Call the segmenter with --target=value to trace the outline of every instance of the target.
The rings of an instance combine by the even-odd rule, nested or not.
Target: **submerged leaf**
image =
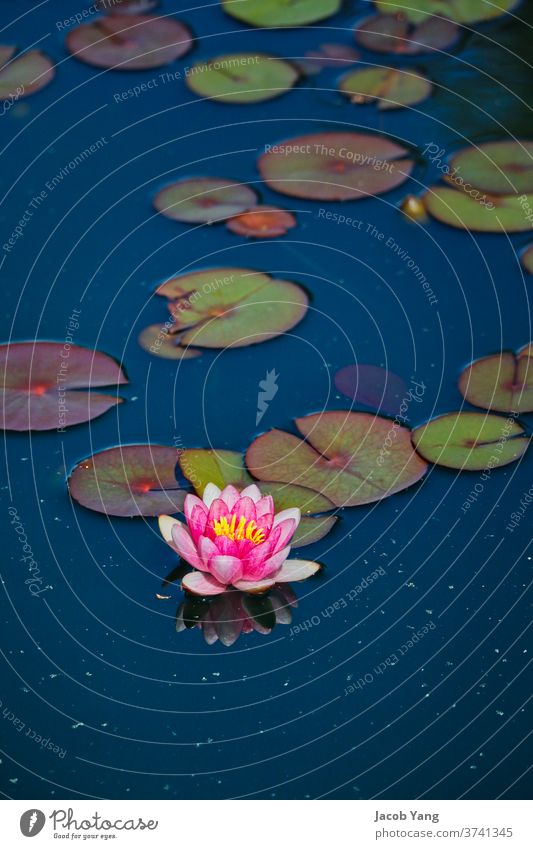
[[[120,366],[113,358],[98,351],[60,342],[42,342],[36,341],[0,345],[0,363],[2,411],[2,428],[16,431],[60,429],[91,420],[123,401],[117,396],[77,390],[128,384],[127,378]]]
[[[368,414],[345,411],[331,411],[296,419],[296,425],[307,441],[282,431],[273,430],[256,439],[246,453],[247,466],[255,477],[264,480],[287,482],[304,486],[321,492],[337,506],[354,506],[374,502],[404,489],[420,479],[428,467],[412,449],[409,430],[387,419]]]
[[[531,353],[531,346],[527,346],[515,356],[511,351],[482,358],[470,364],[462,373],[459,382],[459,389],[464,398],[475,406],[498,411],[520,413],[533,412],[533,359]]]
[[[206,177],[180,180],[165,187],[157,193],[153,201],[155,209],[165,216],[174,220],[189,223],[210,223],[232,217],[256,205],[258,199],[256,193],[246,185],[232,180]]]
[[[340,79],[340,91],[350,98],[352,103],[363,105],[377,100],[379,109],[383,110],[416,104],[424,100],[431,94],[432,86],[428,79],[412,69],[394,69],[373,67],[360,70],[352,71]]]
[[[336,388],[342,393],[353,400],[374,408],[379,411],[393,415],[398,414],[408,392],[407,387],[403,379],[392,372],[377,366],[362,364],[347,365],[337,372],[334,379]]]
[[[99,12],[112,15],[133,15],[144,14],[151,11],[159,6],[159,0],[96,0],[95,7]]]
[[[415,55],[436,50],[444,50],[450,47],[457,39],[459,35],[459,29],[455,23],[443,17],[432,17],[428,18],[418,25],[412,25],[403,15],[374,15],[364,20],[355,30],[356,41],[365,48],[379,52],[409,55]]]
[[[520,259],[521,263],[523,267],[529,274],[533,274],[533,244],[527,247],[522,253]]]
[[[189,29],[182,23],[168,16],[164,17],[145,15],[107,15],[92,22],[82,24],[69,32],[66,39],[66,46],[70,53],[78,59],[90,65],[102,68],[112,68],[118,70],[141,70],[155,68],[168,64],[187,53],[191,48],[193,39]]]
[[[260,156],[258,166],[261,176],[270,188],[285,195],[318,200],[354,200],[383,193],[402,184],[408,177],[414,166],[413,159],[406,158],[409,151],[383,136],[350,132],[325,132],[295,137],[276,145],[268,145],[265,153]]]
[[[69,479],[69,488],[72,498],[89,509],[109,515],[125,517],[171,514],[181,511],[186,493],[179,489],[174,472],[181,452],[173,447],[151,444],[117,446],[97,453],[83,461],[75,467]]]
[[[341,8],[341,0],[288,0],[246,0],[222,0],[222,8],[226,13],[243,22],[258,27],[273,27],[302,26],[322,20],[336,13]]]
[[[513,462],[523,455],[529,445],[529,441],[522,426],[512,419],[494,415],[468,412],[453,412],[438,417],[414,430],[412,436],[414,446],[420,455],[430,462],[450,468],[462,470],[483,470],[495,468]]]
[[[10,99],[17,100],[32,94],[43,88],[51,82],[55,74],[54,64],[46,55],[39,50],[30,50],[12,59],[16,51],[16,46],[0,46],[0,99]]]
[[[306,51],[304,59],[298,60],[297,64],[306,74],[319,72],[326,67],[332,67],[341,68],[348,64],[352,64],[361,58],[360,53],[350,46],[339,43],[324,43],[314,50]]]
[[[206,62],[199,62],[190,68],[186,76],[186,82],[189,88],[201,97],[214,99],[224,103],[254,103],[272,99],[283,94],[295,84],[299,76],[296,66],[287,61],[268,54],[248,53],[237,53],[217,57]]]

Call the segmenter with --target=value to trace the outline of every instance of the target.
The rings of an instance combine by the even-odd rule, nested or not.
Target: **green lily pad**
[[[179,275],[168,279],[156,289],[156,294],[163,296],[172,301],[196,293],[194,297],[190,299],[192,303],[204,295],[228,286],[241,278],[251,279],[263,285],[269,282],[270,278],[268,274],[262,273],[252,269],[237,267],[216,267]]]
[[[533,244],[527,247],[522,253],[520,257],[520,260],[523,267],[529,274],[533,274]]]
[[[70,493],[73,499],[89,509],[109,515],[125,517],[142,516],[157,516],[163,514],[173,514],[182,510],[186,492],[179,489],[175,472],[180,453],[179,449],[160,445],[144,444],[117,446],[97,453],[83,461],[75,467],[68,481]]]
[[[360,70],[351,71],[341,78],[339,86],[342,93],[349,97],[352,103],[362,105],[376,101],[380,110],[392,109],[416,104],[424,100],[431,94],[432,86],[428,79],[412,69],[394,69],[373,67]]]
[[[419,23],[434,15],[440,16],[464,24],[470,24],[498,17],[509,11],[517,5],[519,0],[468,0],[411,0],[407,3],[403,0],[375,0],[375,4],[379,12],[386,14],[401,14],[414,23]]]
[[[418,453],[428,461],[449,468],[463,470],[481,470],[490,469],[509,464],[523,455],[529,444],[524,428],[517,422],[509,418],[487,414],[464,412],[452,412],[438,417],[414,430],[412,436],[413,443]]]
[[[515,193],[524,193],[533,192],[533,141],[505,141],[491,142],[475,147],[469,147],[458,152],[449,161],[450,173],[444,176],[444,180],[450,183],[457,188],[459,179],[474,187],[491,195],[511,195]]]
[[[374,502],[400,491],[420,480],[428,466],[413,450],[410,439],[410,430],[388,419],[368,414],[345,411],[332,411],[296,419],[296,425],[307,441],[282,431],[273,430],[257,438],[248,449],[245,460],[249,469],[257,479],[280,481],[304,486],[322,493],[337,506],[354,506]]]
[[[111,395],[84,390],[128,384],[128,380],[120,365],[111,357],[101,352],[62,342],[46,342],[36,341],[0,345],[0,374],[1,428],[19,431],[61,429],[92,420],[123,401],[116,393]]]
[[[291,213],[276,207],[260,205],[226,221],[227,228],[238,235],[250,238],[274,238],[285,234],[290,229],[296,226],[296,219]]]
[[[525,205],[533,206],[533,193],[523,196],[514,195],[508,196],[491,196],[483,202],[481,193],[476,197],[448,187],[433,186],[423,196],[424,205],[429,213],[441,222],[454,227],[472,231],[501,233],[506,232],[520,232],[529,230],[531,225],[526,216]]]
[[[256,193],[249,187],[234,180],[206,177],[180,180],[165,187],[156,194],[153,201],[155,209],[166,217],[182,222],[191,223],[210,223],[227,219],[255,206],[258,200]]]
[[[516,355],[508,351],[479,359],[469,365],[462,373],[459,382],[459,389],[464,398],[473,405],[487,409],[505,412],[524,413],[533,412],[533,360],[530,354],[531,344]]]
[[[261,343],[288,331],[303,319],[308,307],[308,297],[304,290],[296,284],[288,281],[265,279],[265,275],[259,274],[250,277],[238,276],[226,287],[205,292],[204,287],[196,298],[194,293],[186,300],[186,309],[180,310],[180,301],[172,305],[172,313],[176,330],[180,335],[180,344],[196,347],[217,348],[238,347]]]
[[[341,6],[341,0],[222,0],[222,8],[226,13],[242,22],[259,27],[282,27],[307,25],[327,18],[338,12]]]
[[[166,324],[154,324],[147,327],[139,334],[138,341],[141,347],[149,353],[164,359],[180,360],[185,359],[193,359],[202,355],[202,351],[189,347],[183,347],[178,343],[180,338],[170,333]]]
[[[459,35],[459,29],[455,23],[445,18],[435,17],[428,18],[418,25],[411,24],[404,16],[396,15],[373,15],[359,24],[354,33],[356,41],[365,48],[379,52],[406,55],[415,55],[436,50],[444,50],[450,47],[457,39]]]
[[[132,71],[156,68],[170,63],[188,52],[193,44],[192,34],[184,24],[168,16],[164,17],[148,15],[107,15],[91,22],[83,24],[71,30],[66,36],[66,48],[76,58],[92,66],[120,70]]]
[[[318,515],[332,511],[335,505],[325,496],[304,487],[289,484],[260,482],[261,493],[273,496],[276,512],[293,507],[299,507],[302,513],[302,518],[291,543],[295,547],[302,547],[322,539],[333,527],[337,520],[337,516]],[[222,489],[229,483],[241,489],[255,482],[246,469],[242,454],[234,451],[207,449],[186,449],[180,455],[179,465],[184,475],[193,485],[198,495],[202,496],[204,489],[209,482],[214,483]]]
[[[17,100],[39,91],[51,82],[55,74],[54,64],[46,55],[39,50],[31,50],[21,54],[15,58],[16,47],[4,45],[0,47],[0,99],[10,99]]]
[[[342,200],[355,200],[385,192],[402,184],[409,176],[414,166],[413,160],[408,158],[408,150],[381,135],[350,132],[325,132],[295,137],[275,145],[268,145],[265,153],[258,159],[258,167],[263,179],[271,189],[286,195],[308,199],[333,201]]]
[[[192,66],[187,73],[186,82],[189,88],[201,97],[215,99],[221,102],[246,104],[269,100],[281,95],[291,88],[296,82],[299,76],[299,70],[288,61],[267,54],[249,53],[238,53],[216,57],[206,62],[200,62]]]

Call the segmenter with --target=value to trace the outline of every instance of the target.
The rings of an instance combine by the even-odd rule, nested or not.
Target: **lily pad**
[[[159,0],[97,0],[94,7],[100,12],[112,15],[135,15],[144,14],[153,10],[159,6]]]
[[[185,359],[193,359],[202,355],[202,351],[194,349],[190,347],[182,347],[179,343],[179,338],[169,332],[167,325],[163,324],[154,324],[147,327],[139,334],[138,341],[141,347],[149,353],[164,359],[180,360]]]
[[[227,287],[205,292],[203,288],[197,299],[194,293],[188,297],[186,309],[180,311],[180,301],[171,306],[176,332],[180,334],[180,344],[197,347],[216,348],[237,347],[261,343],[288,331],[303,319],[308,307],[308,297],[304,290],[296,284],[288,281],[272,280],[263,274],[249,277],[236,277]]]
[[[192,46],[193,38],[188,28],[182,23],[168,16],[164,17],[145,15],[108,15],[91,22],[83,24],[70,31],[66,38],[66,46],[70,53],[78,59],[92,66],[120,70],[140,70],[156,68],[170,63],[187,53]]]
[[[31,50],[13,58],[17,48],[13,46],[0,46],[0,99],[12,98],[17,100],[39,91],[51,82],[55,74],[54,64],[46,55],[39,50]]]
[[[444,176],[444,180],[450,183],[457,188],[459,179],[491,195],[509,195],[533,192],[533,141],[505,141],[491,142],[475,147],[469,147],[458,152],[449,161],[450,173]]]
[[[434,15],[441,16],[462,24],[470,24],[498,17],[509,11],[517,5],[519,0],[468,0],[411,0],[407,3],[403,0],[375,0],[377,10],[385,14],[394,14],[399,13],[415,23],[421,22]]]
[[[402,378],[392,372],[378,366],[363,364],[356,364],[346,366],[337,372],[334,379],[336,388],[343,394],[354,401],[364,404],[384,413],[395,415],[399,413],[403,402],[408,395],[408,390],[406,384]]]
[[[263,179],[271,189],[286,195],[309,199],[333,201],[340,200],[355,200],[385,192],[402,184],[408,177],[414,166],[413,160],[408,158],[408,150],[381,135],[349,132],[325,132],[295,137],[276,145],[269,145],[267,151],[259,157],[258,167]]]
[[[438,417],[414,430],[412,436],[414,446],[420,455],[430,462],[450,468],[462,470],[481,470],[490,469],[509,464],[521,457],[528,447],[529,441],[522,426],[512,419],[494,415],[468,412],[453,412]]]
[[[448,187],[433,186],[424,194],[423,199],[427,211],[438,220],[451,226],[471,231],[501,233],[506,232],[520,232],[529,230],[531,225],[527,218],[523,203],[533,207],[533,192],[521,199],[519,195],[499,196],[492,196],[486,201],[479,191],[475,197]]]
[[[525,249],[522,253],[520,259],[521,263],[523,267],[529,274],[533,274],[533,244]]]
[[[390,109],[416,104],[424,100],[431,94],[432,86],[428,79],[412,69],[395,69],[374,67],[350,72],[341,78],[339,87],[342,93],[349,97],[352,103],[362,105],[376,101],[380,110]]]
[[[179,275],[168,279],[156,289],[156,293],[173,301],[195,293],[189,300],[193,303],[204,295],[228,286],[243,278],[247,280],[252,279],[258,284],[264,285],[270,281],[269,275],[252,269],[237,267],[216,267]]]
[[[442,17],[431,17],[416,25],[411,24],[403,15],[375,15],[366,19],[358,25],[355,31],[355,40],[363,47],[378,52],[406,55],[416,55],[437,50],[443,51],[451,46],[457,39],[459,35],[459,29],[454,22]]]
[[[69,479],[69,488],[72,498],[89,509],[109,515],[125,517],[171,514],[181,511],[186,493],[178,488],[175,472],[180,453],[179,449],[154,444],[116,446],[98,453],[88,458],[75,467]]]
[[[300,507],[302,518],[291,543],[292,547],[302,547],[322,539],[335,525],[337,517],[329,515],[322,515],[334,509],[334,504],[326,497],[305,487],[276,483],[261,483],[261,493],[273,496],[276,513],[292,507]],[[229,483],[241,489],[255,482],[246,469],[242,454],[234,451],[207,449],[185,449],[180,456],[179,465],[186,478],[191,481],[198,495],[202,496],[205,486],[210,482],[214,483],[222,489]]]
[[[216,57],[206,62],[199,62],[190,68],[186,76],[186,83],[191,90],[200,96],[228,103],[254,103],[272,99],[283,94],[295,84],[299,76],[299,70],[288,61],[267,54],[249,53],[238,53]]]
[[[256,194],[250,187],[232,180],[206,177],[180,180],[167,186],[157,193],[153,201],[155,207],[160,213],[173,220],[190,223],[210,223],[232,217],[256,205],[258,199]]]
[[[122,399],[116,396],[77,390],[126,384],[128,380],[118,363],[111,357],[98,351],[60,342],[40,342],[36,341],[0,345],[0,363],[2,410],[2,428],[16,431],[61,429],[93,419],[120,403]]]
[[[531,346],[527,346],[515,356],[512,352],[505,352],[479,359],[469,365],[462,373],[459,382],[459,389],[464,398],[474,406],[505,412],[524,413],[533,412],[533,360],[531,354]]]
[[[287,233],[289,229],[296,226],[296,219],[291,213],[276,207],[263,205],[259,205],[254,208],[230,219],[226,223],[227,228],[236,234],[247,237],[264,238],[278,237]]]
[[[410,430],[382,417],[347,411],[333,411],[307,416],[296,420],[296,425],[307,441],[280,430],[273,430],[257,438],[247,450],[246,465],[256,478],[298,484],[321,492],[337,506],[353,506],[375,502],[404,489],[419,480],[425,473],[427,465],[413,450],[410,439]]]
[[[342,0],[237,0],[222,0],[222,8],[226,13],[242,22],[259,27],[276,27],[301,26],[314,23],[331,16],[340,10]]]

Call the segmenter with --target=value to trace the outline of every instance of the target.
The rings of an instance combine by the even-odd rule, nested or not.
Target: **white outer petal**
[[[274,516],[273,527],[274,527],[282,521],[288,519],[294,519],[296,523],[295,529],[297,528],[301,520],[301,513],[300,509],[295,507],[296,508],[289,508],[281,511]]]
[[[208,483],[204,489],[203,498],[203,502],[209,509],[213,501],[221,495],[221,491],[219,487],[212,483]]]

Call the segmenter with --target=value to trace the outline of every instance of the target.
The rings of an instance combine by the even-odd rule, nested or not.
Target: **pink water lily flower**
[[[262,495],[255,483],[240,491],[230,484],[222,490],[211,482],[204,489],[203,499],[190,494],[185,497],[184,509],[187,525],[165,515],[159,517],[159,526],[164,539],[176,553],[196,570],[186,575],[182,582],[183,588],[195,594],[204,596],[221,594],[230,586],[249,592],[264,592],[276,583],[303,580],[318,571],[320,564],[299,560],[286,561],[291,548],[289,544],[300,521],[300,509],[291,507],[275,514],[273,497]]]

